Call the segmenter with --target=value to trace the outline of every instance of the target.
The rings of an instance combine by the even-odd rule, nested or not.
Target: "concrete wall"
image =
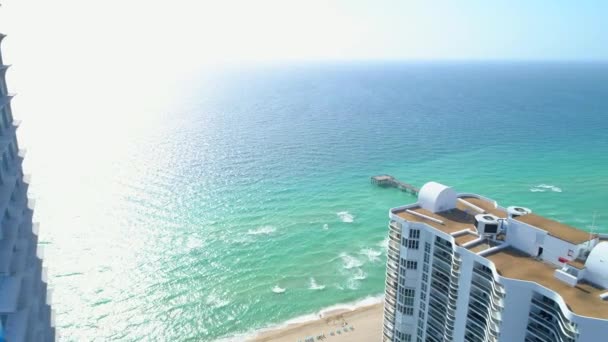
[[[578,254],[579,245],[577,245],[560,239],[549,235],[547,235],[544,242],[543,246],[544,250],[542,257],[543,260],[551,263],[557,266],[564,265],[558,259],[561,257],[570,260],[574,260]]]
[[[506,242],[508,243],[513,247],[521,251],[530,255],[535,256],[538,254],[539,247],[542,247],[547,237],[548,233],[545,231],[512,219],[507,219],[508,229],[507,227]],[[544,254],[547,251],[543,251]]]

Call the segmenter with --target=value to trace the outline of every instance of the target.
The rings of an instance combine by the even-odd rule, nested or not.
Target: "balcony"
[[[393,281],[388,278],[387,279],[385,283],[387,288],[389,288],[395,291],[397,290],[398,285],[396,281]]]
[[[550,314],[554,315],[563,325],[564,329],[572,333],[576,335],[577,331],[576,325],[564,316],[562,311],[558,306],[551,304],[545,302],[536,298],[532,298],[532,303],[540,309],[546,311]],[[572,336],[574,339],[574,335],[569,335]],[[554,314],[557,313],[557,315]]]
[[[387,269],[395,273],[395,277],[398,273],[398,268],[397,264],[392,261],[393,260],[388,260],[387,263]]]
[[[534,321],[544,327],[550,331],[561,340],[566,340],[575,339],[576,335],[571,332],[566,332],[561,325],[557,322],[555,322],[547,317],[544,317],[537,313],[531,312],[530,315],[530,319]]]
[[[434,264],[438,261],[442,262],[446,267],[447,269],[451,271],[452,267],[452,262],[451,258],[448,255],[436,254],[435,253],[433,262]]]
[[[394,253],[394,255],[400,256],[400,246],[399,242],[397,242],[389,240],[388,247],[390,251]]]
[[[400,243],[401,239],[401,234],[396,232],[392,230],[389,230],[389,239],[390,241],[394,241],[398,243]]]
[[[5,335],[7,341],[21,341],[26,339],[26,335],[28,331],[29,311],[25,309],[10,315],[9,314],[6,324],[6,337]]]
[[[22,278],[19,276],[0,276],[0,313],[11,313],[17,311],[18,301],[21,290]]]
[[[391,298],[387,296],[385,296],[385,301],[387,305],[388,303],[388,306],[392,307],[396,307],[396,303],[395,299]]]
[[[392,251],[389,250],[387,254],[388,259],[398,264],[399,262],[398,256],[399,255],[395,256]]]
[[[396,221],[392,220],[389,223],[389,230],[399,234],[401,235],[402,229],[402,224]]]
[[[530,323],[527,328],[527,332],[535,337],[536,337],[544,341],[556,341],[559,339],[555,336],[553,336],[551,332],[545,328],[541,326],[536,326],[539,324],[537,323]]]

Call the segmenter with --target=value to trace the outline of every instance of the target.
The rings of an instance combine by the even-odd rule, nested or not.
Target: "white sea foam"
[[[389,238],[387,237],[381,241],[377,244],[378,246],[383,248],[386,252],[387,248],[388,250]]]
[[[342,253],[341,252],[340,257],[342,260],[344,269],[349,269],[361,267],[363,264],[363,262],[356,258],[346,253]]]
[[[561,193],[562,191],[563,190],[559,187],[553,185],[547,184],[540,184],[535,186],[530,189],[531,192],[544,192],[549,191]]]
[[[266,235],[274,233],[276,230],[276,228],[272,226],[267,226],[262,226],[255,229],[252,229],[248,230],[248,235]]]
[[[360,254],[366,255],[368,259],[373,262],[381,260],[379,258],[379,256],[383,253],[380,251],[369,248],[365,248],[360,251]]]
[[[352,279],[357,280],[363,280],[367,278],[367,274],[361,269],[357,268],[355,272],[352,278]]]
[[[346,287],[351,290],[357,290],[360,286],[360,281],[356,280],[358,279],[351,278],[347,280]]]
[[[326,230],[330,229],[329,228],[329,226],[327,223],[323,225],[323,229]]]
[[[325,285],[317,284],[314,278],[312,276],[310,279],[310,284],[309,289],[312,290],[321,290],[325,289],[326,286]]]
[[[342,222],[348,223],[352,223],[354,220],[354,215],[351,214],[347,211],[340,211],[342,212],[338,212],[337,215]]]
[[[279,287],[281,286],[276,285],[272,288],[272,292],[273,292],[278,294],[283,293],[287,290],[284,288]]]

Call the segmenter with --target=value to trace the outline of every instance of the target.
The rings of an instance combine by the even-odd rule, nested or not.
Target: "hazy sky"
[[[15,53],[45,53],[53,61],[78,60],[82,63],[103,61],[114,62],[120,60],[160,66],[168,64],[194,65],[200,62],[251,59],[478,59],[608,59],[608,1],[572,1],[568,0],[522,1],[314,1],[263,1],[202,1],[106,0],[102,1],[70,0],[37,1],[29,0],[5,0],[0,11],[0,29],[18,38],[20,47]]]
[[[170,91],[180,91],[168,84],[202,67],[225,62],[237,63],[244,60],[337,59],[460,59],[608,60],[608,1],[541,0],[485,1],[415,1],[379,0],[375,1],[287,0],[216,1],[194,0],[0,0],[0,31],[9,34],[3,44],[5,63],[14,64],[8,75],[11,90],[21,94],[13,103],[21,114],[44,113],[50,105],[62,109],[61,113],[73,115],[74,120],[81,120],[85,112],[90,119],[95,109],[104,120],[119,107],[150,105],[161,95],[171,99]],[[30,121],[40,124],[40,130],[48,129],[41,118]]]

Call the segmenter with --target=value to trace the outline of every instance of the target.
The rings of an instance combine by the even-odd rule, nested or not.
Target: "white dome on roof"
[[[457,199],[456,192],[451,187],[435,182],[428,182],[422,186],[418,194],[418,202],[422,208],[430,211],[434,213],[445,211],[456,207]]]
[[[588,281],[603,288],[608,288],[608,242],[599,242],[591,251],[585,263],[585,274],[584,278]]]

